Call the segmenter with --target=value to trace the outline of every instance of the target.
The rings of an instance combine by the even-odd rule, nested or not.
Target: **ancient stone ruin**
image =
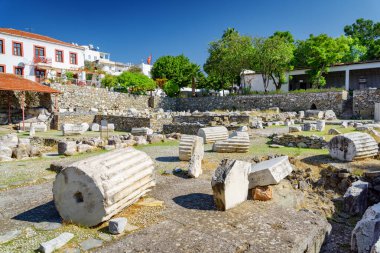
[[[191,135],[182,135],[180,140],[179,149],[179,159],[182,161],[188,161],[190,160],[195,148],[198,147],[196,148],[202,149],[202,154],[204,151],[203,138],[197,136]],[[198,142],[201,142],[202,144],[203,145],[199,145]]]
[[[193,139],[195,139],[192,153],[188,168],[188,174],[190,177],[197,178],[202,174],[202,162],[204,155],[204,148],[203,139],[200,137],[196,137]]]
[[[332,138],[328,144],[329,152],[331,157],[343,161],[352,161],[357,159],[361,159],[369,157],[373,157],[377,155],[378,151],[378,145],[376,141],[368,134],[364,133],[357,133],[349,133],[336,136]]]
[[[223,153],[244,153],[248,152],[250,144],[249,136],[248,132],[236,131],[234,131],[229,137],[227,140],[217,141],[213,144],[213,150],[214,152]]]
[[[124,208],[134,203],[142,196],[149,192],[151,187],[155,186],[155,180],[153,174],[154,169],[153,162],[150,157],[143,152],[128,147],[128,149],[120,149],[104,154],[88,158],[71,164],[63,169],[57,176],[53,186],[54,201],[57,209],[63,220],[90,227],[98,224],[103,221],[107,220]]]
[[[217,126],[219,127],[208,127],[199,129],[197,135],[203,138],[205,144],[208,143],[213,143],[220,140],[226,140],[228,137],[228,132],[227,128],[222,126]]]

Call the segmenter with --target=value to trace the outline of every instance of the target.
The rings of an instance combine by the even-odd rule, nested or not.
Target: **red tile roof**
[[[0,26],[0,33],[22,37],[32,39],[34,39],[47,42],[58,44],[71,47],[78,48],[82,49],[82,47],[74,45],[70,43],[65,42],[46,36],[28,32],[17,30],[9,28],[1,28]]]
[[[15,91],[29,91],[33,92],[50,93],[61,93],[60,91],[56,90],[44,85],[42,85],[38,83],[13,74],[4,73],[0,73],[0,90]]]

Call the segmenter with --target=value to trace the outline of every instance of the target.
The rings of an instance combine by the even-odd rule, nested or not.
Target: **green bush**
[[[171,80],[168,80],[164,85],[163,89],[165,92],[169,97],[173,97],[178,96],[179,92],[180,92],[180,88],[178,84]]]
[[[153,80],[141,73],[131,72],[126,71],[121,74],[121,75],[117,77],[117,80],[121,87],[129,89],[131,93],[138,94],[145,94],[146,91],[154,90],[156,88],[156,84]]]
[[[109,74],[106,74],[104,78],[101,80],[101,84],[106,87],[115,87],[117,84],[117,77]]]
[[[74,75],[74,73],[72,72],[66,72],[65,74],[67,79],[73,79]]]

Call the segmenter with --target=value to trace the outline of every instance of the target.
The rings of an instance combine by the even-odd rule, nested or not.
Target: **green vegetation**
[[[137,72],[132,72],[126,71],[117,77],[118,84],[120,84],[119,89],[125,90],[129,90],[131,92],[129,93],[138,94],[145,94],[146,91],[154,90],[156,88],[156,84],[153,80],[141,73]]]
[[[107,73],[101,81],[101,84],[106,87],[113,87],[117,86],[118,83],[117,78],[118,77],[108,74]]]
[[[197,80],[203,78],[203,74],[201,71],[199,66],[191,62],[188,58],[183,55],[176,56],[163,56],[157,59],[157,61],[155,62],[151,71],[152,77],[157,83],[159,85],[163,86],[164,90],[169,92],[166,94],[169,96],[178,96],[180,88],[185,87],[192,86],[195,90],[196,82]]]

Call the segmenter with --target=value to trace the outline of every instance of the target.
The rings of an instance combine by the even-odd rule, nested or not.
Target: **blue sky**
[[[33,32],[49,36],[69,42],[75,42],[79,44],[92,44],[99,47],[103,51],[111,53],[111,59],[118,61],[138,63],[145,59],[152,53],[154,60],[163,55],[177,55],[182,53],[198,64],[203,65],[207,57],[208,43],[219,38],[224,30],[228,27],[234,27],[242,34],[254,36],[268,36],[277,30],[288,30],[292,32],[296,39],[306,39],[310,33],[317,34],[326,33],[333,37],[343,34],[343,27],[361,17],[380,22],[380,0],[227,0],[204,1],[196,0],[187,1],[177,0],[148,0],[144,1],[134,0],[119,1],[111,0],[104,1],[94,0],[89,1],[55,0],[46,1],[34,0],[0,0],[0,27],[6,27],[24,30],[30,26]]]

